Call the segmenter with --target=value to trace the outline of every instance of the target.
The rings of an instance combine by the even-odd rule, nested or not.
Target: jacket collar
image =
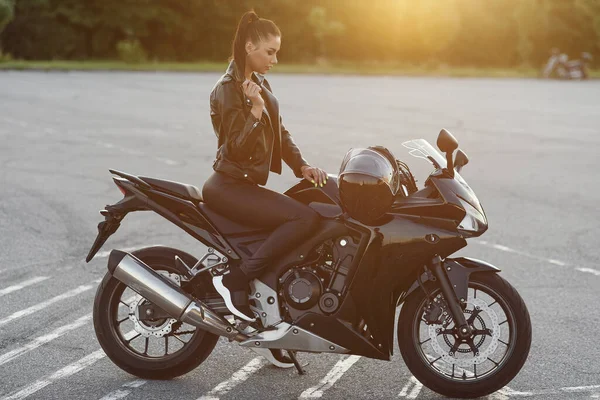
[[[226,70],[226,74],[231,76],[240,83],[244,83],[245,79],[243,72],[239,71],[238,67],[234,60],[231,60]],[[258,84],[259,84],[261,87],[265,78],[264,75],[253,72],[252,79]]]

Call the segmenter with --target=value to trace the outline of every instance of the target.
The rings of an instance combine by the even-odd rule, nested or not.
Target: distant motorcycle
[[[584,52],[579,60],[568,60],[568,56],[565,54],[552,54],[543,69],[541,75],[544,78],[565,79],[576,80],[589,79],[589,74],[588,69],[592,59],[592,55],[590,53]]]
[[[273,264],[263,275],[251,282],[250,305],[256,316],[255,322],[242,321],[232,314],[214,288],[212,280],[239,266],[270,235],[267,231],[241,225],[214,211],[204,203],[198,187],[110,170],[123,199],[99,212],[106,218],[98,226],[98,235],[86,259],[88,263],[130,212],[151,210],[167,219],[210,248],[200,259],[175,248],[148,247],[129,253],[113,249],[108,260],[108,271],[96,293],[93,314],[95,333],[107,356],[123,370],[145,379],[168,379],[187,373],[201,364],[213,350],[220,336],[258,353],[278,367],[302,369],[295,352],[351,354],[388,361],[393,353],[395,310],[401,305],[397,334],[400,351],[409,370],[425,386],[445,396],[465,398],[483,397],[507,385],[522,368],[530,351],[532,328],[526,305],[515,289],[497,273],[501,270],[486,262],[464,257],[450,258],[451,254],[467,245],[466,239],[481,236],[488,228],[487,218],[479,200],[459,172],[469,159],[461,149],[452,157],[459,144],[449,132],[442,130],[436,143],[445,156],[423,139],[402,143],[411,160],[426,160],[429,176],[420,190],[408,165],[382,147],[349,150],[337,176],[333,174],[322,189],[302,180],[284,193],[311,207],[321,215],[320,227],[313,235]]]

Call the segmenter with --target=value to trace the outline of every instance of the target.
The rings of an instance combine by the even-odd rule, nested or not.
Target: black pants
[[[221,172],[214,172],[203,186],[202,193],[205,203],[216,212],[238,223],[259,228],[273,229],[273,231],[256,252],[240,266],[249,280],[255,278],[262,274],[271,261],[288,251],[305,239],[317,228],[319,217],[315,211],[306,205],[283,194],[278,193],[247,181],[238,179]]]

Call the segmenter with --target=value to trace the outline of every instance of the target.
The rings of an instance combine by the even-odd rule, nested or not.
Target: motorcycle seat
[[[190,200],[203,201],[201,190],[195,186],[178,182],[140,176],[139,178],[150,185],[153,188],[160,191],[177,196],[178,197]]]
[[[253,226],[249,226],[232,220],[218,213],[212,209],[204,202],[199,202],[198,207],[211,224],[223,235],[227,236],[230,235],[246,235],[252,233],[256,233],[260,232],[267,233],[273,231],[270,230]]]

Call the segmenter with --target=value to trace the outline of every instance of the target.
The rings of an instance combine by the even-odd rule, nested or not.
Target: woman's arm
[[[303,178],[313,183],[316,188],[319,184],[322,188],[328,179],[327,173],[322,169],[310,166],[302,156],[299,149],[294,142],[289,132],[284,126],[280,116],[280,121],[282,136],[282,157],[294,172],[295,176],[299,178]]]
[[[226,141],[229,150],[236,156],[242,159],[250,155],[258,139],[262,133],[264,125],[260,120],[260,116],[262,116],[262,107],[258,106],[253,106],[251,111],[247,116],[244,111],[243,96],[235,87],[236,82],[224,82],[220,87],[217,93],[220,108],[222,131],[227,136]]]
[[[326,172],[322,169],[310,166],[307,161],[303,158],[299,149],[295,143],[291,135],[284,125],[280,115],[279,123],[280,122],[282,145],[282,158],[287,165],[292,169],[296,177],[305,179],[317,186],[319,185],[323,186],[326,182],[328,177]],[[263,83],[268,90],[272,93],[271,87],[268,81],[265,79]]]
[[[303,158],[301,153],[290,134],[283,124],[281,116],[280,119],[281,132],[282,144],[282,158],[287,165],[291,168],[297,178],[303,178],[302,167],[305,166],[309,166],[308,162]]]

